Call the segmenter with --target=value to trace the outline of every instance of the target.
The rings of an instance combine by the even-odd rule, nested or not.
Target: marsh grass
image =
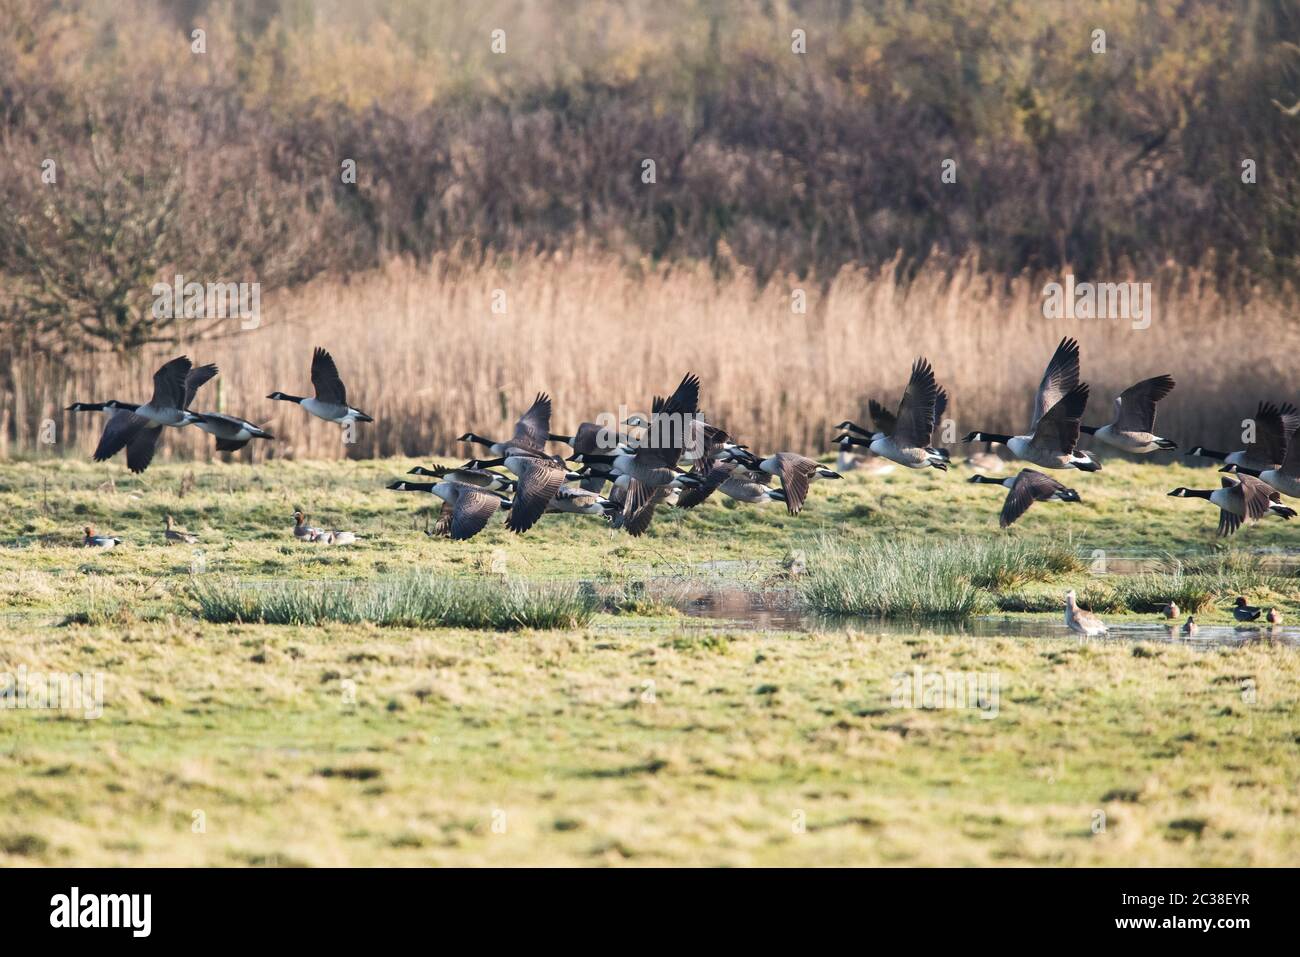
[[[933,619],[963,619],[993,606],[988,593],[1028,581],[1048,581],[1079,568],[1079,560],[1056,545],[1036,545],[1009,539],[985,540],[964,539],[942,540],[914,538],[847,545],[822,540],[810,554],[808,577],[801,583],[802,600],[817,610],[830,614]]]
[[[286,625],[318,625],[330,622],[353,624],[368,623],[384,626],[436,626],[498,630],[579,628],[588,623],[597,606],[593,598],[574,585],[562,583],[490,582],[436,578],[420,573],[408,573],[394,578],[369,582],[277,582],[254,586],[216,577],[193,581],[189,588],[200,618],[217,623],[253,622]]]

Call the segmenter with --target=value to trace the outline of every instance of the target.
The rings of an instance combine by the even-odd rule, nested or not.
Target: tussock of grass
[[[329,622],[391,626],[433,625],[497,630],[577,628],[588,623],[597,606],[593,599],[572,584],[534,584],[516,581],[500,583],[435,578],[421,573],[410,573],[387,581],[328,584],[317,582],[280,582],[256,588],[216,577],[197,580],[190,587],[201,618],[218,623],[247,622],[293,625],[317,625]]]
[[[1062,575],[1082,570],[1083,563],[1073,552],[1055,544],[1035,544],[1005,537],[991,540],[912,538],[847,545],[823,540],[811,554],[810,573],[801,586],[802,599],[817,610],[833,614],[942,619],[963,619],[992,605],[985,590],[998,591],[1031,581],[1050,581]]]
[[[1175,602],[1182,612],[1190,614],[1210,611],[1221,592],[1218,587],[1221,581],[1214,576],[1196,574],[1192,575],[1148,573],[1120,580],[1115,586],[1125,608],[1135,612],[1157,612],[1170,602]]]
[[[1051,581],[1066,574],[1081,572],[1086,565],[1073,550],[1053,543],[1036,544],[1005,537],[977,542],[958,542],[959,552],[958,567],[965,563],[972,584],[979,588],[1000,591],[1031,582]]]

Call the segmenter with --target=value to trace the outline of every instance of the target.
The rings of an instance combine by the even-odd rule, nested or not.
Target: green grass
[[[409,571],[391,579],[374,582],[277,582],[254,586],[214,576],[195,576],[190,589],[200,619],[217,623],[255,622],[285,625],[319,625],[331,622],[391,626],[430,625],[488,630],[569,629],[586,626],[597,606],[593,596],[568,583],[457,581]]]
[[[1013,539],[931,538],[910,537],[859,544],[843,544],[824,538],[812,552],[808,577],[801,582],[801,598],[814,609],[828,614],[959,620],[993,608],[995,601],[988,591],[1000,591],[1032,581],[1050,582],[1083,569],[1083,562],[1071,552],[1054,545],[1037,545]]]
[[[1296,527],[1265,520],[1224,549],[1213,539],[1214,515],[1163,495],[1212,473],[1113,463],[1085,483],[1085,505],[1037,505],[1009,532],[996,528],[1000,497],[948,475],[855,476],[815,485],[803,514],[709,503],[689,513],[664,509],[639,541],[579,516],[547,516],[524,538],[495,525],[468,543],[424,536],[426,500],[381,489],[411,461],[193,466],[160,462],[139,478],[112,466],[55,461],[0,465],[0,669],[104,674],[104,717],[92,721],[61,712],[0,709],[0,865],[850,864],[1285,865],[1300,855],[1300,654],[1264,640],[1226,648],[1063,638],[1059,626],[1061,591],[1073,586],[1087,608],[1141,620],[1126,596],[1177,597],[1176,574],[1212,583],[1217,602],[1199,620],[1229,622],[1232,592],[1300,616],[1300,582],[1253,553],[1288,546]],[[804,634],[727,630],[670,612],[683,596],[709,583],[834,592],[827,577],[922,612],[977,606],[1052,620],[1042,638],[975,638],[945,624],[884,635],[863,618]],[[894,707],[893,682],[915,669],[998,674],[1002,691],[998,716]],[[361,533],[356,546],[330,548],[293,540],[290,513],[301,506],[320,524]],[[1150,576],[1090,574],[1094,551],[1164,557]],[[75,547],[87,521],[128,542],[109,553]],[[162,516],[169,512],[201,538],[196,547],[163,545]],[[915,575],[862,584],[894,555]],[[504,612],[510,587],[537,600],[514,618]],[[943,571],[933,589],[919,576],[927,562]],[[444,599],[473,621],[442,614]]]

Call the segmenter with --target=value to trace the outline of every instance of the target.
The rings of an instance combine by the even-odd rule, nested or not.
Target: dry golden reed
[[[87,357],[82,369],[64,370],[30,359],[16,365],[17,394],[3,414],[31,426],[10,453],[90,453],[103,418],[59,412],[73,400],[147,398],[149,376],[162,357],[182,352],[222,367],[217,389],[208,385],[195,408],[240,414],[273,430],[276,441],[254,444],[256,456],[323,458],[470,453],[455,438],[466,430],[499,437],[539,390],[554,397],[553,432],[565,432],[600,412],[647,411],[652,396],[670,391],[688,370],[702,376],[702,406],[710,419],[757,448],[823,452],[840,419],[861,416],[867,396],[896,404],[915,356],[927,356],[951,395],[952,440],[973,429],[1024,429],[1031,395],[1056,342],[1066,334],[1081,339],[1084,380],[1093,385],[1087,422],[1102,424],[1117,391],[1143,377],[1170,372],[1179,386],[1160,408],[1159,431],[1181,444],[1231,445],[1260,398],[1289,401],[1300,329],[1278,293],[1230,304],[1207,273],[1172,267],[1152,280],[1155,310],[1149,329],[1118,319],[1049,320],[1043,316],[1043,284],[1060,276],[997,278],[968,263],[949,270],[928,266],[907,284],[895,280],[893,268],[844,270],[824,283],[775,280],[761,286],[740,267],[718,279],[706,266],[629,266],[612,254],[590,253],[499,259],[471,269],[439,257],[426,267],[399,261],[346,282],[330,279],[263,300],[261,327],[210,340],[151,354],[134,366],[108,356]],[[378,420],[358,428],[356,445],[344,446],[338,427],[311,418],[296,406],[264,398],[271,390],[310,395],[309,362],[315,344],[334,353],[353,403]],[[169,429],[161,456],[212,456],[210,436]],[[41,445],[38,424],[49,417],[59,424],[59,443]],[[806,315],[791,309],[796,288],[807,294]]]

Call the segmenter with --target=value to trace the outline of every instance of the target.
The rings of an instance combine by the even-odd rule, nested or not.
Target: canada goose
[[[858,470],[878,474],[892,470],[895,465],[869,452],[865,455],[860,455],[854,452],[854,444],[850,435],[844,435],[839,437],[836,444],[838,449],[835,468],[841,474]]]
[[[1086,637],[1094,637],[1106,633],[1108,629],[1099,617],[1078,607],[1074,590],[1068,590],[1065,595],[1065,624],[1073,631]]]
[[[1283,621],[1283,617],[1276,607],[1270,607],[1266,616],[1266,621],[1271,625],[1280,625]]]
[[[1003,528],[1008,527],[1023,515],[1034,502],[1055,500],[1067,502],[1081,502],[1080,494],[1035,469],[1024,468],[1015,476],[998,480],[979,475],[972,476],[968,481],[972,483],[999,485],[1009,489],[1000,516],[999,525]]]
[[[84,536],[83,541],[83,547],[90,547],[106,549],[111,549],[118,545],[122,544],[122,539],[114,537],[98,535],[96,534],[93,526],[89,525],[83,527]]]
[[[407,474],[438,478],[478,487],[488,491],[509,491],[515,487],[515,481],[500,473],[488,469],[460,468],[450,468],[442,466],[435,466],[431,469],[417,466],[409,470]]]
[[[217,451],[236,451],[242,448],[255,438],[270,440],[274,439],[274,435],[246,420],[238,417],[217,413],[193,413],[196,417],[194,423],[196,427],[216,437],[215,447]]]
[[[908,384],[896,412],[891,414],[873,400],[871,406],[873,421],[879,430],[868,443],[871,451],[906,467],[916,469],[931,467],[947,471],[948,451],[932,448],[932,434],[938,419],[946,408],[947,398],[945,391],[939,387],[930,363],[922,356],[914,362]]]
[[[1242,466],[1259,471],[1275,469],[1286,457],[1289,443],[1300,425],[1300,411],[1288,402],[1280,406],[1267,401],[1260,401],[1254,419],[1254,442],[1247,444],[1240,450],[1228,453],[1198,446],[1188,451],[1186,455],[1222,461],[1226,464]]]
[[[969,433],[963,441],[999,442],[1004,445],[1018,458],[1042,467],[1057,469],[1075,468],[1084,471],[1099,471],[1102,467],[1088,453],[1076,450],[1081,421],[1088,399],[1088,385],[1079,381],[1079,346],[1073,338],[1063,338],[1048,365],[1035,397],[1030,432],[1024,435],[1010,436],[980,431]]]
[[[1219,471],[1229,473],[1246,474],[1259,479],[1283,494],[1294,497],[1300,497],[1300,440],[1288,440],[1280,468],[1256,469],[1236,464],[1227,464]]]
[[[1196,635],[1199,629],[1194,617],[1189,615],[1187,620],[1180,630],[1181,635],[1188,637],[1192,637]]]
[[[642,534],[649,526],[655,507],[669,497],[668,487],[678,479],[677,465],[688,442],[698,438],[687,423],[698,418],[700,381],[694,374],[687,373],[669,398],[654,397],[650,420],[645,425],[646,435],[630,454],[617,456],[613,468],[628,477],[621,526],[634,536]]]
[[[810,483],[818,479],[842,479],[839,474],[822,466],[813,459],[791,452],[779,452],[764,458],[744,450],[731,450],[728,456],[750,469],[780,478],[782,494],[781,498],[785,503],[789,514],[796,515],[801,511],[807,496]]]
[[[599,515],[606,516],[612,504],[602,495],[579,488],[561,486],[547,506],[547,512]]]
[[[1176,443],[1153,434],[1156,411],[1156,403],[1168,395],[1176,384],[1170,375],[1159,375],[1139,382],[1125,390],[1114,401],[1114,421],[1102,427],[1081,426],[1081,431],[1125,452],[1143,454],[1158,450],[1172,450],[1177,448]]]
[[[1239,595],[1235,600],[1233,610],[1233,615],[1236,620],[1241,622],[1256,621],[1260,616],[1262,612],[1261,607],[1248,605],[1246,599]]]
[[[297,403],[310,414],[322,419],[344,425],[356,422],[374,422],[373,418],[348,404],[345,386],[340,377],[335,362],[329,352],[317,346],[313,353],[311,369],[311,380],[315,393],[315,397],[301,397],[277,391],[267,395],[268,399]]]
[[[295,523],[293,531],[295,537],[301,541],[315,541],[317,537],[323,534],[323,529],[316,527],[311,527],[306,524],[306,514],[299,510],[294,512],[293,516]]]
[[[165,517],[165,527],[164,534],[165,540],[168,545],[177,542],[188,544],[193,544],[197,542],[198,538],[186,530],[175,525],[174,520],[172,515],[168,514]]]
[[[497,441],[483,437],[473,432],[468,432],[460,436],[458,441],[486,446],[494,456],[503,456],[509,448],[520,448],[542,451],[550,435],[549,427],[552,410],[552,401],[546,393],[539,393],[532,404],[518,420],[512,438],[507,441]]]
[[[194,369],[186,376],[184,406],[194,417],[193,423],[197,428],[214,436],[217,440],[215,447],[219,451],[235,451],[243,447],[254,438],[273,439],[273,435],[245,419],[220,413],[202,413],[193,411],[191,407],[201,386],[218,374],[218,366],[210,364]]]
[[[1222,537],[1230,536],[1236,532],[1243,522],[1253,522],[1271,512],[1289,520],[1296,515],[1296,511],[1281,504],[1279,494],[1257,479],[1249,475],[1243,474],[1236,477],[1236,481],[1225,474],[1222,478],[1222,487],[1214,490],[1196,490],[1180,487],[1169,492],[1168,496],[1203,498],[1220,507],[1220,519],[1217,534]]]
[[[516,533],[524,533],[544,514],[549,504],[565,481],[568,471],[565,461],[561,458],[530,447],[506,446],[499,458],[492,460],[470,460],[465,467],[472,469],[481,469],[493,466],[502,465],[516,476],[516,495],[506,523],[507,528]]]
[[[1171,601],[1171,602],[1163,606],[1162,610],[1163,614],[1166,619],[1176,619],[1180,614],[1180,609],[1176,602]]]
[[[402,480],[396,481],[387,486],[390,490],[423,492],[435,495],[443,501],[443,514],[438,525],[447,530],[453,540],[467,540],[480,532],[503,504],[508,507],[511,503],[500,496],[475,485],[463,483],[449,477],[438,483],[415,483]]]
[[[678,505],[683,508],[693,508],[705,501],[715,490],[739,501],[752,504],[786,501],[783,491],[771,487],[772,475],[764,471],[747,468],[734,461],[717,462],[705,477],[684,476],[682,480],[687,486],[679,498]]]
[[[154,391],[149,403],[138,405],[114,400],[98,403],[73,403],[67,411],[111,411],[93,456],[94,462],[106,461],[123,449],[127,450],[127,467],[134,473],[143,472],[152,461],[163,426],[180,427],[198,421],[193,414],[185,410],[186,384],[192,368],[191,360],[184,355],[168,361],[156,371],[153,378]],[[217,371],[215,365],[202,368],[208,379]]]

